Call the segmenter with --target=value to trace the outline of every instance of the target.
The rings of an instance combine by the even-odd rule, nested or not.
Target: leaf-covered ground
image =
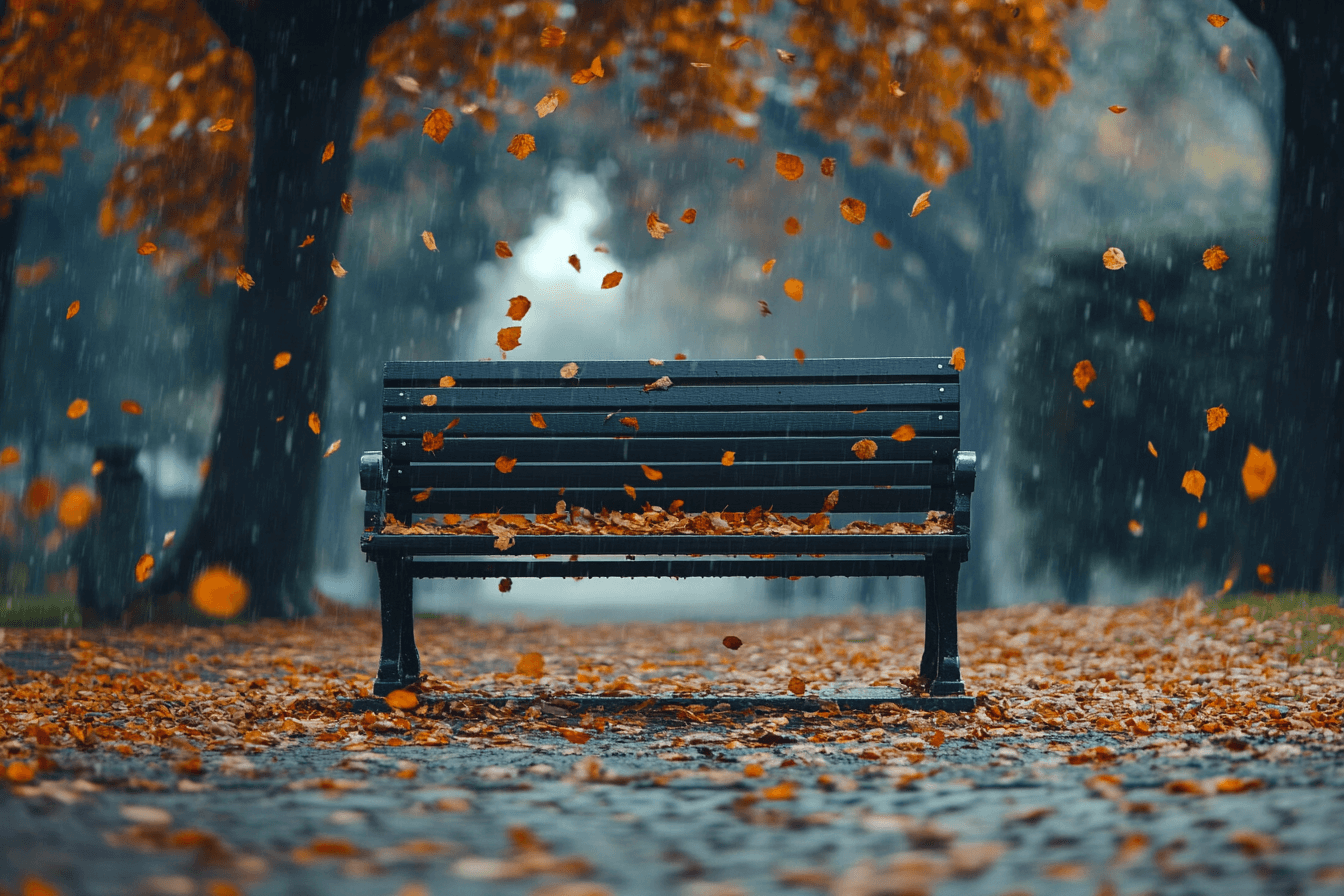
[[[1339,610],[1299,600],[1202,602],[1193,597],[1126,608],[1024,607],[962,614],[966,682],[981,704],[975,713],[721,711],[711,691],[781,695],[797,677],[810,689],[897,681],[914,675],[923,628],[915,615],[828,617],[749,624],[489,625],[444,618],[418,621],[427,692],[547,692],[552,700],[509,710],[456,701],[385,714],[340,712],[341,699],[366,694],[376,659],[377,621],[371,613],[332,614],[302,623],[96,631],[6,630],[0,646],[0,742],[8,782],[0,792],[0,887],[37,894],[44,883],[66,893],[536,893],[542,896],[618,893],[826,892],[846,896],[941,892],[1330,892],[1344,881],[1344,862],[1334,833],[1344,828],[1344,774],[1340,767]],[[628,694],[707,690],[703,708],[602,714],[569,711],[562,695],[581,690]],[[731,634],[745,643],[734,652],[721,644]]]

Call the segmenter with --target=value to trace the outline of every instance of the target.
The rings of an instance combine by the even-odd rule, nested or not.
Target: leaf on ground
[[[875,442],[869,439],[864,439],[854,443],[851,447],[851,451],[861,460],[870,460],[875,458],[877,451],[877,446]]]
[[[397,710],[410,710],[414,709],[420,704],[417,695],[410,691],[402,689],[397,689],[387,694],[384,699],[391,708]]]

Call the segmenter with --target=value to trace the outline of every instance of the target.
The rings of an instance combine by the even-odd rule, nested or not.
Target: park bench
[[[923,692],[875,686],[807,697],[855,706],[890,702],[916,708],[971,709],[959,668],[956,610],[959,567],[968,555],[976,454],[959,450],[959,373],[943,358],[882,359],[550,362],[524,361],[394,361],[384,364],[381,450],[361,455],[361,484],[367,495],[362,548],[379,572],[382,630],[381,657],[372,693],[381,696],[418,681],[420,664],[413,633],[412,585],[415,578],[922,576],[926,595]],[[873,524],[846,528],[823,513],[862,516]],[[803,698],[751,696],[748,703],[799,701]],[[626,515],[644,510],[662,522],[648,525]],[[863,439],[877,447],[873,459],[861,459]],[[602,511],[618,512],[616,521],[603,524]],[[775,525],[796,513],[792,526]]]

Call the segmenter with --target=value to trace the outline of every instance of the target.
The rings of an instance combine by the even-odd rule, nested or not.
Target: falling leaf
[[[618,271],[612,271],[604,276],[601,285],[601,289],[609,289],[619,285],[623,277],[622,273]]]
[[[507,352],[515,349],[520,345],[521,327],[507,327],[499,330],[497,334],[497,340],[496,344],[502,351]]]
[[[770,316],[772,313],[767,301],[763,300],[758,300],[758,305],[761,316]]]
[[[1201,511],[1198,516],[1197,521],[1197,529],[1204,529],[1207,525],[1208,519],[1208,515],[1207,511]]]
[[[308,419],[308,425],[311,431],[315,434],[320,434],[321,430],[321,423],[318,413],[315,411],[310,413]]]
[[[873,237],[874,243],[880,248],[886,250],[891,249],[893,244],[891,240],[885,234],[880,231],[875,231]]]
[[[664,366],[665,362],[659,359],[654,359],[650,358],[648,362],[650,366]]]
[[[801,280],[794,278],[787,278],[783,285],[783,292],[791,299],[798,302],[802,301],[804,293],[804,285]]]
[[[520,160],[525,158],[536,150],[536,143],[535,139],[531,134],[521,133],[513,136],[506,150]]]
[[[875,442],[867,438],[856,443],[850,447],[854,454],[861,460],[870,460],[876,457],[877,447]]]
[[[158,248],[156,244],[149,241],[145,241],[140,244],[137,249],[138,254],[142,256],[147,256],[155,253]]]
[[[80,309],[80,300],[75,300],[67,307],[66,317],[67,321],[77,315]]]
[[[541,100],[536,103],[534,108],[539,118],[543,118],[555,111],[560,103],[561,97],[559,92],[553,91],[543,96]]]
[[[547,425],[541,413],[537,412],[532,412],[530,415],[530,422],[533,427],[540,429],[546,429]]]
[[[433,251],[438,251],[435,239],[433,233],[427,230],[422,231],[421,237],[422,241],[428,250]]]
[[[1245,490],[1249,500],[1254,501],[1265,496],[1276,478],[1277,468],[1271,451],[1260,449],[1252,443],[1248,448],[1248,452],[1242,468],[1242,477]]]
[[[1203,252],[1202,257],[1202,261],[1205,268],[1212,271],[1220,270],[1229,258],[1228,255],[1222,247],[1218,245],[1214,245]]]
[[[348,272],[334,256],[333,257],[330,267],[334,275],[338,278],[343,278]]]
[[[628,416],[620,418],[619,423],[624,426],[632,428],[637,432],[639,429],[639,424],[637,418]]]
[[[1259,81],[1258,73],[1255,65],[1251,57],[1246,57],[1245,59],[1246,65],[1257,82]]]
[[[721,464],[726,467],[730,467],[734,465],[735,461],[735,452],[726,450],[721,457]]]
[[[656,212],[650,211],[646,219],[646,228],[650,236],[655,239],[664,239],[666,234],[672,231],[672,228],[667,224],[659,220]]]
[[[418,503],[426,501],[431,496],[433,489],[431,488],[427,488],[412,495],[412,500]]]
[[[1229,17],[1218,14],[1211,14],[1207,16],[1207,20],[1214,28],[1221,28],[1229,21]]]
[[[1151,305],[1147,300],[1139,299],[1137,302],[1143,320],[1147,322],[1153,322],[1155,319],[1155,313]]]
[[[778,48],[774,51],[779,59],[786,64],[793,64],[796,60],[796,54]]]
[[[438,400],[438,396],[434,394],[426,394],[420,398],[420,405],[428,407],[433,407],[437,405]]]
[[[1217,61],[1220,73],[1226,73],[1229,67],[1230,61],[1231,49],[1229,45],[1221,46],[1217,55]]]
[[[751,38],[744,36],[739,36],[728,45],[727,50],[737,50],[751,42]]]
[[[578,71],[571,75],[571,82],[580,85],[588,83],[596,78],[604,77],[604,72],[600,58],[596,56],[589,67]]]
[[[576,272],[581,272],[581,267],[579,256],[573,254],[568,257],[568,263],[573,267]]]
[[[711,67],[711,63],[697,62],[691,62],[690,64],[693,68],[700,69],[707,69]]]
[[[844,219],[855,225],[861,224],[865,220],[866,212],[866,203],[851,197],[841,201],[840,206],[840,210]]]
[[[820,171],[823,176],[830,177],[834,175],[836,164],[836,159],[831,157],[826,157],[821,160],[820,165]]]
[[[510,299],[506,316],[515,321],[521,321],[530,309],[532,304],[529,299],[524,296],[520,295]]]
[[[88,412],[89,405],[87,400],[80,398],[72,401],[69,405],[66,412],[66,416],[71,419],[77,419],[84,416]]]
[[[663,375],[653,382],[645,385],[641,391],[646,392],[657,390],[660,391],[665,391],[669,389],[673,386],[673,382],[669,376]],[[685,354],[678,353],[674,358],[677,360],[685,360]]]
[[[544,48],[551,48],[558,47],[564,44],[567,36],[567,32],[555,26],[549,25],[542,30],[540,38],[540,45]]]
[[[745,162],[742,158],[733,157],[726,160],[730,164],[735,164],[741,169],[745,169]]]
[[[511,249],[507,241],[501,240],[497,240],[494,246],[494,250],[496,255],[501,258],[509,258],[513,256]]]
[[[57,503],[57,520],[63,528],[72,532],[83,528],[91,518],[97,508],[98,500],[90,490],[82,485],[76,484],[65,489]]]
[[[728,649],[736,651],[741,648],[744,642],[739,638],[732,635],[723,637],[722,641],[723,645]]]
[[[906,424],[899,427],[891,434],[891,438],[900,442],[907,442],[912,440],[916,437],[916,432],[912,425]]]
[[[122,412],[131,415],[139,415],[143,414],[143,406],[138,402],[133,400],[127,399],[120,402],[120,408]]]
[[[227,118],[220,118],[213,123],[208,130],[210,133],[223,132],[228,132],[233,128],[234,120]]]
[[[14,277],[15,285],[22,288],[38,285],[50,276],[55,271],[55,261],[50,257],[45,257],[32,264],[19,265],[15,268]]]
[[[1189,470],[1183,476],[1181,485],[1184,490],[1198,499],[1202,500],[1202,495],[1206,482],[1206,478],[1199,470]]]
[[[679,352],[674,355],[674,360],[686,360],[688,356],[684,353]],[[667,386],[663,388],[669,387],[672,385],[671,380],[664,377],[667,381]],[[648,391],[647,389],[644,391]]]
[[[298,244],[298,248],[303,248],[308,246],[312,244],[315,240],[315,235],[307,235],[302,242]]]
[[[1106,269],[1115,271],[1124,268],[1127,263],[1123,251],[1115,247],[1109,247],[1103,254],[1103,264]]]
[[[235,275],[235,281],[237,285],[245,291],[249,291],[255,284],[254,278],[249,274],[245,272],[243,265],[239,265],[236,270]]]
[[[1225,424],[1229,417],[1229,413],[1222,405],[1206,409],[1206,418],[1207,430],[1211,432],[1216,430]]]
[[[512,588],[512,580],[507,577],[500,579],[498,586],[499,593],[509,593]]]
[[[444,444],[444,437],[442,433],[435,433],[426,431],[422,435],[422,441],[421,445],[422,451],[429,453],[433,453],[441,450]]]
[[[328,142],[324,148],[321,157],[321,163],[324,164],[334,156],[334,142]]]
[[[1273,584],[1273,571],[1271,565],[1262,563],[1257,565],[1257,576],[1263,584]]]
[[[603,65],[600,56],[593,58],[589,68],[597,77],[602,78],[605,74]]]
[[[155,559],[151,555],[146,553],[140,556],[136,563],[134,572],[136,582],[141,583],[145,582],[152,574],[155,564]]]
[[[822,510],[823,513],[828,513],[834,510],[838,505],[840,494],[838,489],[830,492],[823,501]]]
[[[801,230],[801,226],[796,217],[791,216],[785,219],[783,227],[784,231],[787,235],[794,236],[798,235]]]
[[[1147,442],[1147,448],[1150,453],[1154,457],[1158,457],[1158,452],[1151,440]]]
[[[1108,107],[1111,112],[1118,115],[1123,113],[1127,111],[1127,107],[1118,105],[1112,105]]]
[[[341,440],[338,439],[332,442],[323,454],[323,458],[329,457],[337,451],[338,451],[341,445]]]
[[[191,599],[194,606],[203,613],[214,618],[230,618],[239,614],[246,605],[250,591],[247,582],[225,566],[214,566],[202,571],[191,585]]]
[[[351,195],[348,193],[342,193],[340,199],[340,205],[343,211],[348,215],[353,214],[353,201]]]
[[[1082,402],[1084,408],[1090,408],[1096,405],[1096,401],[1093,399],[1084,399]]]
[[[806,689],[806,683],[800,678],[795,676],[790,679],[788,686],[788,690],[792,693],[798,696],[803,695]]]
[[[901,87],[899,81],[892,80],[888,83],[887,88],[889,94],[898,98],[907,94]]]
[[[776,259],[772,258],[763,263],[761,270],[765,274],[771,273],[776,263]]]
[[[1082,360],[1077,363],[1073,369],[1073,382],[1081,391],[1086,392],[1087,387],[1097,378],[1096,372],[1090,360]]]
[[[776,152],[775,171],[787,181],[796,181],[804,175],[804,164],[799,156],[782,152]]]
[[[393,77],[394,82],[402,89],[412,94],[417,95],[422,91],[419,82],[413,77],[405,75],[398,75]]]
[[[932,191],[925,191],[918,196],[909,215],[911,218],[916,217],[932,206],[929,200]]]
[[[292,356],[290,352],[278,352],[273,359],[273,369],[277,369],[277,370],[286,366],[290,363]]]
[[[417,695],[410,691],[402,689],[398,689],[390,692],[384,698],[390,708],[397,710],[413,710],[418,706],[419,702]]]
[[[958,371],[964,370],[966,362],[966,356],[964,347],[956,347],[952,353],[949,362],[952,367]]]
[[[0,467],[9,466],[19,463],[21,455],[18,449],[14,446],[5,446],[0,452]]]
[[[800,365],[804,364],[806,357],[804,350],[800,348],[795,348],[793,354],[794,358]]]
[[[322,312],[327,306],[328,302],[328,298],[326,295],[322,295],[310,310],[310,315],[316,315]]]
[[[1136,520],[1131,519],[1128,524],[1128,528],[1131,534],[1136,537],[1141,536],[1144,530],[1143,525]]]
[[[623,485],[623,489],[632,500],[636,500],[637,496],[637,492],[635,488],[628,484]]]
[[[437,143],[442,144],[454,126],[453,116],[443,108],[435,108],[426,117],[422,126],[422,133],[429,137]]]
[[[683,223],[692,224],[695,222],[697,214],[696,209],[692,208],[687,208],[680,217],[680,219]]]
[[[569,379],[573,378],[579,373],[579,368],[577,364],[573,362],[569,362],[560,368],[560,375],[562,378]]]

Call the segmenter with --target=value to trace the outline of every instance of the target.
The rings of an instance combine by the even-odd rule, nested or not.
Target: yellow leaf
[[[515,321],[521,321],[530,309],[532,304],[529,299],[524,296],[520,295],[510,299],[506,316]]]
[[[320,434],[321,430],[321,425],[320,418],[317,412],[310,412],[308,419],[308,425],[311,431],[315,434]]]
[[[1271,565],[1262,563],[1257,565],[1257,576],[1260,581],[1265,584],[1273,584],[1273,571]]]
[[[579,368],[577,364],[573,362],[569,362],[560,368],[560,375],[562,378],[569,379],[573,378],[579,373]]]
[[[966,356],[964,347],[956,347],[952,353],[949,362],[952,367],[958,371],[964,370],[966,362]]]
[[[772,258],[763,263],[761,270],[765,274],[771,273],[776,263],[776,259]]]
[[[1197,529],[1204,529],[1207,525],[1208,519],[1208,515],[1207,511],[1201,511],[1198,516],[1197,523]]]
[[[568,742],[576,744],[583,744],[588,742],[592,736],[590,732],[575,729],[563,728],[559,731]],[[599,892],[594,889],[594,893]]]
[[[505,474],[510,473],[514,468],[517,462],[517,458],[511,458],[501,455],[495,460],[494,465],[499,472]]]
[[[724,451],[721,460],[721,464],[726,467],[730,467],[734,465],[735,461],[735,451]]]
[[[1081,391],[1086,392],[1087,387],[1096,380],[1097,376],[1096,372],[1090,360],[1082,360],[1077,363],[1073,370],[1073,382]]]
[[[790,236],[797,236],[801,231],[801,227],[800,223],[796,217],[790,216],[785,221],[783,227],[785,233]]]
[[[424,244],[429,251],[437,251],[437,245],[433,233],[427,230],[422,231],[421,238]]]
[[[1143,525],[1136,520],[1131,519],[1128,524],[1128,528],[1131,534],[1137,537],[1142,535],[1144,530]]]
[[[148,579],[152,574],[155,564],[155,559],[149,554],[143,554],[138,559],[136,563],[134,572],[136,582],[142,583]]]
[[[420,402],[422,406],[433,407],[437,405],[438,400],[438,396],[434,394],[426,394],[421,397]]]
[[[1147,446],[1148,450],[1153,457],[1158,457],[1158,452],[1151,440],[1147,442]]]
[[[1205,268],[1212,271],[1216,271],[1221,269],[1229,258],[1228,254],[1218,245],[1214,245],[1203,252],[1202,257],[1202,261]]]
[[[71,419],[77,419],[83,416],[87,413],[89,406],[88,401],[82,398],[73,400],[69,405],[66,412],[66,416]]]
[[[641,468],[645,476],[648,480],[655,481],[661,480],[664,477],[662,472],[647,465],[641,464]]]
[[[255,284],[254,278],[249,274],[245,272],[243,265],[239,265],[236,270],[235,275],[235,281],[237,285],[245,291],[249,291]]]
[[[194,606],[203,613],[214,618],[230,618],[239,614],[246,605],[250,591],[246,582],[231,570],[222,566],[214,566],[202,571],[196,578],[191,587],[191,599]]]
[[[910,441],[914,439],[916,435],[915,429],[910,424],[906,424],[899,427],[891,434],[891,438],[897,441],[904,442]]]
[[[1206,409],[1206,420],[1207,430],[1211,432],[1216,430],[1225,424],[1228,419],[1229,415],[1226,409],[1222,406],[1219,406]]]
[[[796,799],[796,785],[788,780],[772,786],[762,789],[761,794],[766,800],[779,801]],[[795,678],[790,683],[790,691],[800,695],[803,691],[794,691],[793,681],[802,681]]]
[[[850,447],[853,452],[860,460],[870,460],[875,458],[877,451],[877,446],[874,441],[867,439],[862,439]]]
[[[831,157],[826,157],[821,160],[820,165],[820,170],[822,175],[828,177],[834,176],[836,163],[836,159]]]
[[[931,207],[929,199],[932,191],[925,191],[918,196],[909,215],[911,218],[916,217],[924,211]]]
[[[602,78],[605,74],[600,57],[594,57],[589,68],[597,77]]]
[[[866,204],[860,200],[855,199],[851,197],[841,201],[840,206],[840,210],[844,219],[855,225],[861,224],[865,220],[866,212]]]
[[[499,330],[497,334],[497,340],[496,345],[504,352],[512,351],[520,345],[521,327],[507,327]]]
[[[1267,494],[1276,477],[1277,466],[1270,451],[1260,449],[1251,443],[1242,469],[1242,479],[1247,496],[1252,501],[1258,500]]]
[[[731,158],[727,159],[727,163],[731,164],[735,164],[741,169],[745,169],[745,162],[743,159],[736,157]]]
[[[776,155],[775,170],[780,176],[789,181],[795,181],[801,178],[804,173],[804,165],[799,156],[778,151]]]
[[[568,258],[568,262],[574,269],[577,273],[581,271],[581,262],[577,255],[571,254]]]
[[[343,278],[348,272],[334,256],[330,265],[333,274],[338,278]]]
[[[273,360],[273,369],[277,369],[277,370],[286,366],[290,363],[292,356],[290,352],[278,352]]]
[[[650,236],[655,239],[664,239],[666,234],[672,231],[672,228],[667,224],[659,220],[656,212],[650,211],[646,219],[646,228]]]
[[[341,440],[338,439],[331,443],[324,453],[323,458],[329,457],[337,451],[338,451],[341,445]]]
[[[635,501],[637,493],[635,488],[629,484],[625,484],[623,487],[624,490],[631,499]]]
[[[410,710],[414,709],[418,706],[419,702],[417,695],[410,691],[402,689],[398,689],[390,692],[384,698],[390,708],[397,710]]]
[[[887,88],[889,94],[898,98],[907,94],[901,87],[899,81],[893,80],[888,83]]]
[[[880,231],[875,231],[873,237],[874,242],[880,249],[888,250],[892,248],[893,243],[885,234]]]
[[[1219,14],[1211,14],[1207,16],[1207,20],[1214,28],[1220,28],[1227,24],[1229,17]]]
[[[751,38],[744,36],[739,36],[728,45],[727,50],[737,50],[751,41]]]
[[[775,51],[778,58],[785,64],[794,64],[796,60],[796,54],[777,48]]]
[[[804,294],[804,285],[802,281],[796,278],[787,278],[783,285],[783,290],[786,296],[797,302],[801,302]]]
[[[1127,263],[1124,253],[1121,249],[1114,247],[1109,247],[1103,254],[1103,266],[1109,270],[1117,271],[1125,267]]]
[[[639,428],[638,418],[631,416],[619,418],[619,423],[624,426],[631,428],[638,432]]]
[[[227,118],[220,118],[213,123],[208,130],[213,133],[218,132],[228,132],[233,128],[234,120]]]
[[[622,273],[618,271],[614,271],[604,275],[601,285],[601,289],[608,289],[619,285],[623,277]]]
[[[456,386],[456,380],[450,375],[446,375],[440,378],[439,383],[439,388],[451,388]]]
[[[1206,483],[1206,478],[1199,470],[1189,470],[1184,475],[1182,479],[1182,488],[1190,494],[1201,500],[1203,491]]]
[[[801,696],[806,691],[806,683],[800,678],[795,676],[790,679],[788,686],[788,690],[795,695]]]
[[[80,307],[80,300],[75,300],[67,307],[66,319],[69,320],[79,313]]]
[[[324,148],[321,157],[321,163],[324,164],[334,156],[334,142],[328,142]]]
[[[506,151],[513,155],[520,160],[525,158],[536,150],[536,142],[534,136],[524,133],[514,135],[509,144]]]
[[[20,461],[21,457],[20,451],[14,446],[5,446],[0,452],[0,467],[9,466],[16,464]]]
[[[429,137],[437,143],[442,144],[454,126],[453,116],[443,108],[435,108],[425,118],[422,127],[422,133]]]

